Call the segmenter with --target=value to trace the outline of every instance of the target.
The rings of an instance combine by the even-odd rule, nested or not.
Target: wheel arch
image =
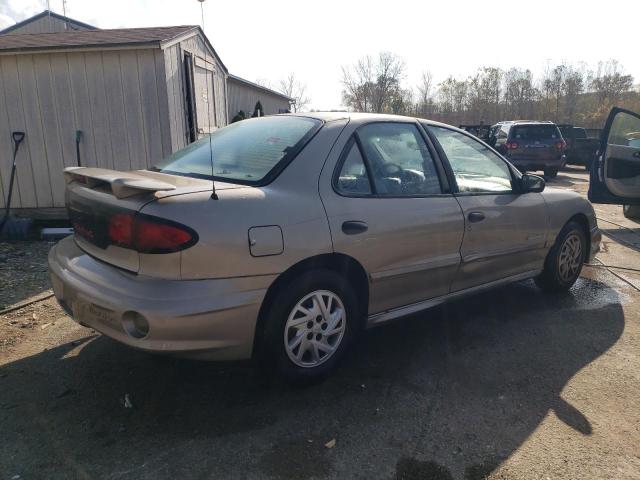
[[[339,253],[330,253],[315,256],[305,259],[293,265],[278,276],[268,289],[259,311],[253,342],[253,354],[254,358],[264,337],[265,325],[269,310],[279,291],[288,285],[298,276],[305,272],[321,268],[333,271],[348,279],[350,283],[354,288],[358,299],[361,316],[364,322],[368,316],[369,293],[369,277],[363,266],[353,257]]]
[[[580,225],[582,229],[585,236],[586,242],[586,248],[584,254],[584,258],[585,264],[589,259],[589,253],[591,250],[591,235],[589,223],[587,216],[583,213],[577,213],[570,218],[565,224],[566,225],[571,222],[574,222]]]

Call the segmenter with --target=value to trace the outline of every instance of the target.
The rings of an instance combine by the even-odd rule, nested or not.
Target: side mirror
[[[535,175],[527,174],[523,174],[521,178],[521,193],[538,193],[542,192],[545,188],[546,182],[542,177]]]

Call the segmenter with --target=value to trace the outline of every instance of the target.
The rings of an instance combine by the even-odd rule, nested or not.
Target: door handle
[[[342,225],[342,231],[347,235],[353,235],[363,233],[367,231],[368,227],[366,223],[362,221],[345,221]]]
[[[632,156],[635,158],[640,158],[640,151],[636,151]]]
[[[470,212],[468,215],[468,220],[473,223],[479,222],[484,220],[486,218],[485,217],[484,213],[480,212]]]

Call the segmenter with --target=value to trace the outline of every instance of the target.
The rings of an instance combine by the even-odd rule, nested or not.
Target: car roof
[[[413,117],[390,114],[367,113],[357,112],[310,112],[306,113],[298,113],[280,114],[287,116],[299,116],[321,120],[326,122],[347,119],[351,121],[358,121],[363,123],[375,121],[404,121],[413,122],[418,121],[435,126],[441,126],[463,132],[465,131],[455,126],[448,124],[418,117]]]

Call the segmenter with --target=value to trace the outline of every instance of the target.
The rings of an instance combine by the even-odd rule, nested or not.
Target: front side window
[[[373,123],[361,127],[357,133],[362,146],[363,152],[367,159],[375,194],[385,196],[403,196],[441,194],[441,188],[435,165],[427,146],[419,131],[415,125],[399,123]]]
[[[512,191],[512,179],[511,172],[506,162],[483,144],[468,136],[443,127],[429,126],[428,128],[435,136],[442,147],[448,159],[454,174],[459,191],[463,193],[504,192]]]
[[[268,174],[275,171],[293,157],[322,124],[319,120],[304,117],[290,116],[273,116],[244,120],[224,127],[178,151],[155,165],[152,170],[165,173],[209,179],[213,178],[248,184],[259,184]]]

